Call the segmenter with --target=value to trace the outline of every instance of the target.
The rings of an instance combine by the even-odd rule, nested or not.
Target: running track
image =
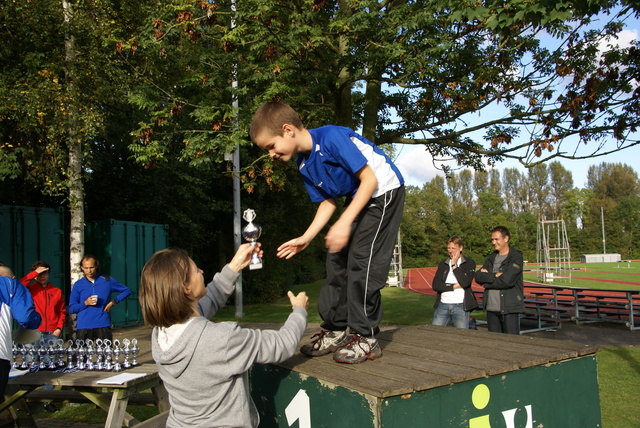
[[[430,268],[426,268],[412,269],[408,270],[404,283],[404,288],[415,293],[431,296],[435,296],[437,294],[431,287],[437,268],[434,267]],[[602,279],[580,276],[572,276],[572,278],[620,284],[634,285],[640,287],[640,282],[631,281],[613,280]],[[472,286],[472,290],[483,290],[483,288],[473,281]],[[617,272],[606,272],[613,274],[621,274],[628,275],[631,273]],[[534,285],[535,283],[525,281],[524,284],[526,289],[527,285]]]

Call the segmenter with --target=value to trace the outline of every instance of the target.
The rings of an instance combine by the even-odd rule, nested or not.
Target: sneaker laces
[[[320,347],[324,337],[330,331],[322,329],[320,332],[315,334],[311,336],[311,343],[314,349],[318,350]]]
[[[369,354],[373,348],[372,344],[363,336],[356,334],[342,347],[347,348],[352,350],[357,353],[358,352],[354,349],[357,345],[365,354]],[[367,345],[368,349],[363,348],[363,342]]]

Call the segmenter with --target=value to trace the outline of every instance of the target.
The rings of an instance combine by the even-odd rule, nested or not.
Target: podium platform
[[[462,330],[451,327],[421,326],[389,327],[378,335],[383,352],[383,358],[354,365],[335,363],[331,355],[311,359],[298,353],[284,363],[273,365],[255,365],[251,371],[252,394],[261,416],[261,427],[332,427],[395,427],[402,428],[419,427],[518,428],[551,427],[601,427],[601,421],[596,360],[597,347],[573,342],[492,333],[482,330]],[[304,344],[317,329],[308,329]]]

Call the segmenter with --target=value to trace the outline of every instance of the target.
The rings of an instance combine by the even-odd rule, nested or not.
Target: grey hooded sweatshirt
[[[271,363],[284,361],[293,355],[305,331],[307,312],[303,307],[295,307],[285,323],[279,330],[257,330],[241,328],[234,322],[215,323],[208,320],[225,302],[234,289],[234,282],[238,275],[226,266],[207,286],[207,294],[200,300],[199,309],[204,316],[191,318],[187,323],[164,328],[154,328],[152,334],[152,353],[165,387],[168,391],[171,408],[166,427],[258,427],[259,416],[250,395],[247,373],[253,363]]]

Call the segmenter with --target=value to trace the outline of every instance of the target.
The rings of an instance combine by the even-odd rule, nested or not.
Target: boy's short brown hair
[[[289,123],[299,129],[303,129],[303,125],[300,118],[293,108],[286,104],[278,102],[267,102],[262,105],[255,113],[251,123],[249,134],[253,142],[261,134],[266,132],[270,136],[282,136],[282,126]]]
[[[51,266],[47,263],[43,261],[39,260],[35,262],[34,262],[31,267],[31,270],[34,271],[39,267],[44,267],[47,269],[51,270]]]
[[[139,299],[145,323],[155,327],[168,327],[174,324],[186,322],[193,313],[192,299],[185,292],[185,285],[190,277],[190,258],[184,250],[178,249],[165,249],[155,253],[145,265],[142,271],[139,294]]]

